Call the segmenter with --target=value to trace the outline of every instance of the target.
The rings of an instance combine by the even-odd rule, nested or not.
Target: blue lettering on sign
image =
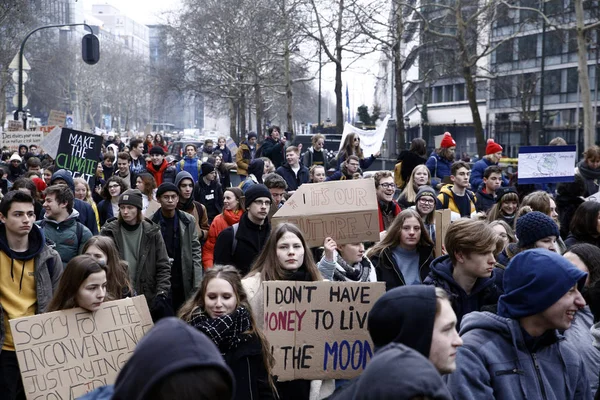
[[[351,344],[346,340],[339,342],[325,343],[324,348],[324,357],[323,368],[325,371],[330,370],[345,370],[349,367],[353,370],[365,369],[367,363],[373,355],[373,352],[370,344],[367,340],[361,341],[356,341]]]

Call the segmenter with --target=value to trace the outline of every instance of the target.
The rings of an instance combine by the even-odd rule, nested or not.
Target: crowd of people
[[[271,217],[300,186],[335,180],[361,179],[380,154],[364,154],[358,134],[347,134],[336,158],[327,157],[324,135],[315,134],[308,150],[290,143],[278,126],[272,126],[262,144],[251,131],[232,153],[223,137],[202,145],[186,144],[181,160],[168,153],[167,144],[160,134],[131,139],[127,146],[116,136],[105,142],[92,184],[54,165],[53,160],[34,144],[20,146],[16,153],[2,152],[0,219],[0,399],[25,399],[10,319],[79,307],[94,313],[105,302],[143,294],[156,325],[139,344],[113,384],[87,394],[84,399],[280,399],[284,400],[349,399],[592,399],[598,392],[600,369],[600,265],[600,204],[584,198],[599,191],[600,147],[587,148],[575,171],[575,182],[539,185],[520,185],[499,166],[503,147],[489,139],[485,156],[473,164],[455,159],[456,143],[448,132],[429,156],[424,139],[414,139],[409,149],[401,153],[393,171],[375,171],[370,177],[378,205],[380,242],[337,243],[335,237],[326,237],[321,247],[308,247],[305,232],[290,223],[271,224]],[[264,334],[263,281],[313,282],[323,280],[338,282],[384,282],[386,291],[369,312],[367,327],[376,351],[362,374],[353,380],[279,380],[273,373],[274,360]],[[452,223],[436,234],[435,210],[449,209]],[[234,169],[242,179],[240,185],[232,185],[229,172]]]

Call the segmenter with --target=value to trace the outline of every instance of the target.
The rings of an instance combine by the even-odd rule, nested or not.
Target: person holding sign
[[[52,299],[48,307],[48,312],[57,311],[79,307],[91,312],[97,311],[105,300],[107,295],[107,266],[90,255],[80,255],[73,258],[67,265]]]
[[[118,251],[114,242],[111,238],[104,236],[94,236],[84,244],[83,253],[92,256],[99,262],[107,266],[107,296],[114,300],[124,299],[123,298],[137,296],[131,285],[128,274],[128,267],[126,262],[120,259]]]
[[[333,238],[327,237],[324,242],[324,254],[318,264],[319,270],[325,279],[334,281],[373,282],[377,282],[377,276],[374,268],[370,261],[365,255],[364,243],[354,243],[338,245]]]
[[[426,231],[420,215],[415,210],[409,209],[403,211],[395,218],[384,239],[368,250],[367,255],[376,269],[377,279],[386,283],[386,291],[399,286],[418,284],[422,283],[429,273],[429,266],[433,258],[434,244]]]
[[[269,346],[260,329],[258,329],[246,294],[242,286],[240,274],[235,267],[218,265],[207,271],[201,284],[194,296],[183,305],[179,313],[179,317],[186,322],[208,336],[217,346],[234,375],[236,383],[235,400],[255,399],[260,400],[274,399],[274,384],[269,372],[273,365],[274,360],[270,352]]]
[[[41,228],[35,225],[34,201],[32,197],[20,191],[11,191],[5,195],[0,204],[0,285],[0,313],[3,317],[0,333],[0,395],[3,399],[14,400],[24,390],[15,350],[13,338],[9,324],[10,319],[44,313],[58,285],[63,269],[63,265],[58,253],[46,244]]]

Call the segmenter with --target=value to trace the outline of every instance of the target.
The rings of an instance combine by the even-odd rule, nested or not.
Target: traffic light
[[[99,60],[100,56],[99,39],[95,35],[91,34],[87,34],[83,36],[82,43],[82,58],[85,63],[92,65],[96,64]]]

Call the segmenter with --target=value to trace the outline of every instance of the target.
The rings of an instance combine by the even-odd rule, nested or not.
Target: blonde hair
[[[85,200],[84,201],[92,206],[96,205],[92,198],[91,194],[91,190],[89,185],[85,179],[78,177],[73,179],[74,187],[75,189],[78,184],[83,184],[86,190]]]
[[[457,263],[456,253],[463,253],[464,255],[477,254],[484,254],[493,248],[494,255],[500,253],[504,247],[503,242],[499,235],[490,227],[489,223],[479,220],[474,220],[467,218],[461,218],[451,224],[446,233],[444,244],[447,252],[453,264]]]
[[[431,174],[428,168],[423,164],[416,166],[413,170],[411,174],[408,182],[401,194],[407,202],[415,203],[418,190],[418,187],[416,186],[414,176],[419,170],[423,170],[427,172],[428,178],[426,185],[431,185]]]

